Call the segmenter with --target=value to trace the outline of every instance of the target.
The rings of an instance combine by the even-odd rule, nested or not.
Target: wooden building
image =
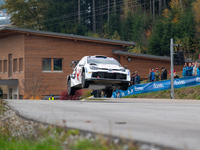
[[[134,46],[135,42],[122,41],[82,36],[67,34],[34,30],[9,27],[4,26],[0,28],[0,84],[4,92],[4,98],[23,98],[23,95],[28,94],[33,94],[48,95],[52,94],[56,95],[60,95],[61,91],[67,89],[66,81],[67,75],[71,74],[73,70],[70,66],[73,60],[80,60],[83,56],[90,55],[105,55],[117,59],[124,67],[126,64],[132,73],[137,71],[143,79],[147,78],[149,72],[149,68],[159,68],[159,71],[164,65],[169,71],[170,63],[170,59],[166,57],[157,56],[141,54],[136,54],[125,51],[128,46]],[[178,71],[182,71],[182,66],[178,66],[174,68]]]

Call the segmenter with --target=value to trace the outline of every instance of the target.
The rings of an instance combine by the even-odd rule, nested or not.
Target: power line
[[[72,20],[63,21],[52,24],[44,25],[41,26],[43,27],[55,25],[61,23],[65,22],[64,23],[70,22],[75,19],[70,19]],[[38,23],[32,23],[28,24],[19,26],[19,29],[21,27],[25,27],[25,26],[37,24]],[[135,5],[132,6],[135,7],[136,7],[148,4],[150,2],[146,2],[146,3]],[[116,13],[117,12],[121,10],[125,10],[125,8],[121,9],[123,8],[118,8],[117,10],[116,8]],[[94,15],[97,16],[104,14],[107,14],[108,12],[103,12],[105,13],[101,13]],[[0,35],[4,35],[9,34],[11,33],[14,32],[19,32],[17,31],[11,31],[11,32],[3,34]],[[128,3],[131,4],[135,2],[136,1],[133,1],[131,2]],[[115,12],[115,11],[115,10],[109,12],[111,13]],[[153,2],[157,2],[160,0],[157,0]],[[85,18],[89,18],[87,17],[81,17],[85,19]],[[120,6],[118,5],[117,5],[115,6]],[[74,20],[79,20],[77,19],[76,19]],[[151,3],[153,3],[152,1]]]

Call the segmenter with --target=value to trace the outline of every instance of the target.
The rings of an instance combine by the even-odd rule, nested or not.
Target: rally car
[[[103,90],[108,98],[112,96],[113,89],[114,90],[118,89],[127,90],[130,80],[130,72],[126,67],[122,67],[118,61],[113,58],[108,57],[104,56],[85,56],[79,61],[73,61],[71,65],[72,68],[73,66],[73,72],[71,75],[67,76],[68,94],[70,95],[74,95],[76,90],[84,88],[87,88],[95,90]]]

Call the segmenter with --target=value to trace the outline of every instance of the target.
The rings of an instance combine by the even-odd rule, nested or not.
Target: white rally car
[[[127,90],[130,80],[130,71],[127,69],[121,66],[119,62],[113,58],[108,57],[104,56],[85,56],[79,61],[73,61],[71,66],[75,65],[73,73],[67,77],[67,79],[68,91],[69,95],[74,95],[76,90],[84,88],[87,88],[95,90],[102,90],[106,93],[104,94],[108,97],[112,96],[113,89],[114,90],[118,89]]]

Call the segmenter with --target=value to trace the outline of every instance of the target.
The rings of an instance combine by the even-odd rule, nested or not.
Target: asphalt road
[[[20,115],[32,119],[52,124],[64,125],[63,120],[66,119],[66,126],[86,130],[128,138],[167,146],[179,149],[192,150],[200,150],[200,101],[196,100],[164,100],[156,99],[158,100],[144,99],[110,99],[103,101],[56,101],[34,100],[7,100],[10,106],[19,112]]]

